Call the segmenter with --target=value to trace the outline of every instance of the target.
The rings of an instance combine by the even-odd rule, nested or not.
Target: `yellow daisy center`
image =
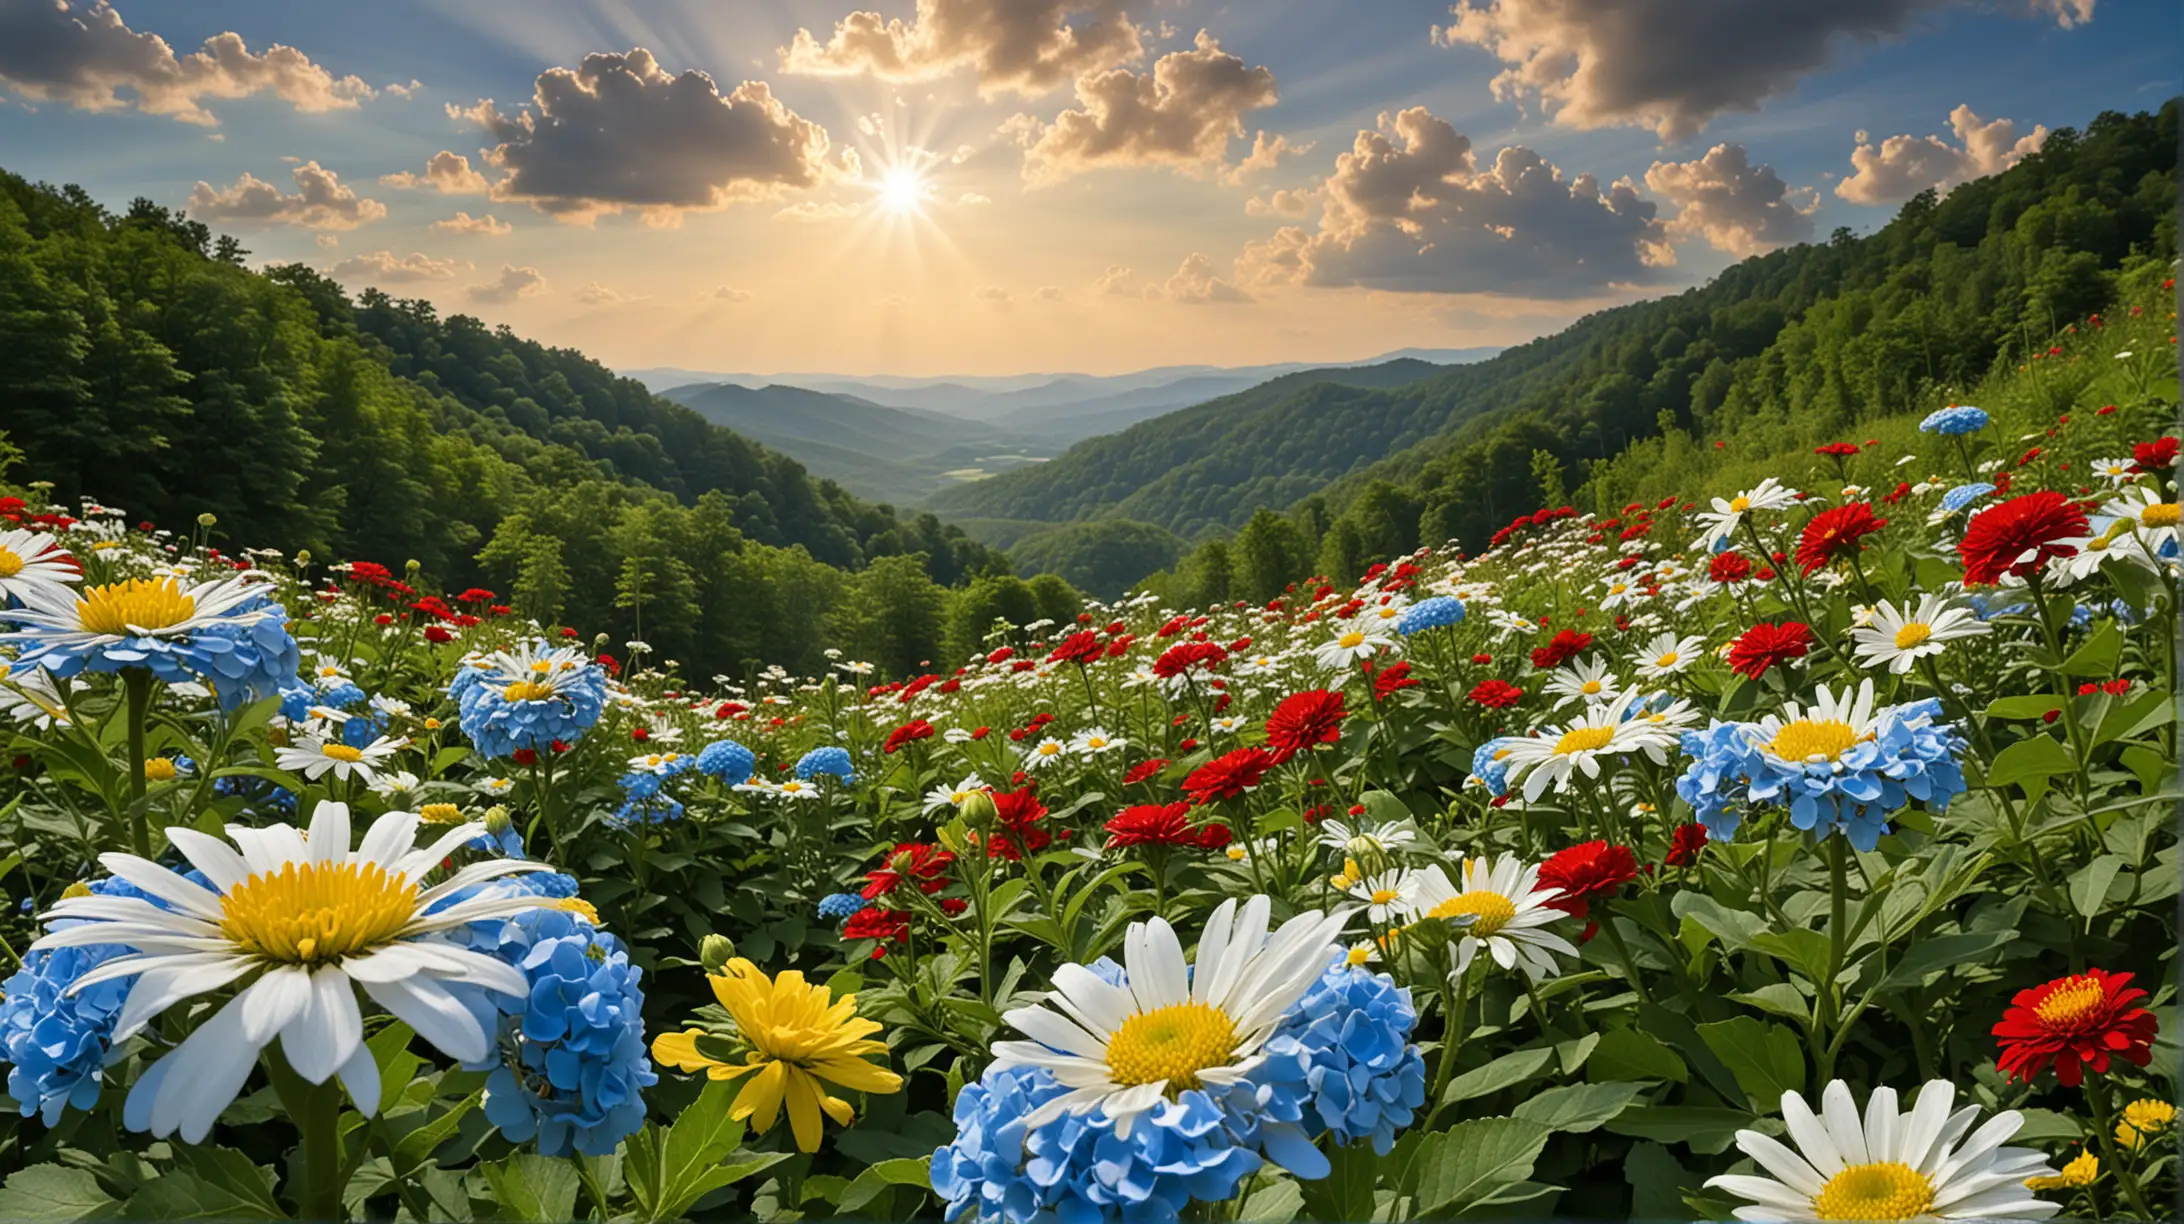
[[[1372,953],[1372,947],[1368,944],[1361,943],[1351,947],[1346,953],[1345,958],[1347,964],[1351,966],[1361,966],[1367,963]]]
[[[151,630],[163,629],[186,621],[196,612],[195,600],[183,592],[173,578],[132,580],[88,587],[78,599],[76,611],[80,628],[88,633],[122,635],[134,629]]]
[[[1366,635],[1360,631],[1353,630],[1343,634],[1338,640],[1338,645],[1344,649],[1355,649],[1363,643]]]
[[[418,893],[415,885],[375,864],[290,862],[274,874],[254,874],[222,896],[221,932],[249,955],[280,962],[311,965],[329,963],[393,940],[414,917]]]
[[[163,757],[153,757],[145,760],[143,764],[143,772],[146,780],[152,782],[170,781],[177,776],[177,768],[173,760]]]
[[[1480,937],[1490,936],[1498,931],[1516,916],[1515,903],[1505,895],[1489,889],[1475,889],[1441,902],[1429,911],[1429,917],[1445,919],[1472,915],[1474,920],[1467,929],[1470,934]]]
[[[553,697],[554,691],[550,684],[525,681],[517,681],[504,687],[502,694],[504,700],[511,702],[545,700]]]
[[[1933,1203],[1934,1191],[1926,1177],[1903,1163],[1891,1161],[1849,1165],[1831,1177],[1811,1202],[1814,1216],[1823,1220],[1879,1221],[1909,1220],[1925,1213]]]
[[[1401,893],[1394,889],[1381,888],[1373,890],[1370,900],[1373,905],[1385,905],[1397,899]]]
[[[573,896],[552,901],[552,908],[576,914],[595,926],[603,925],[600,916],[595,906],[583,898]]]
[[[359,749],[342,743],[329,743],[322,746],[322,754],[328,758],[349,763],[362,761],[364,753]]]
[[[549,674],[553,669],[551,663],[545,660],[539,660],[531,663],[528,668],[532,673],[542,675]]]
[[[1655,666],[1662,668],[1673,667],[1680,659],[1680,653],[1672,650],[1662,654],[1655,659]]]
[[[2105,1003],[2105,993],[2099,981],[2086,975],[2066,979],[2065,984],[2047,995],[2034,1009],[2036,1015],[2046,1024],[2057,1027],[2068,1027],[2081,1023],[2096,1013]]]
[[[4,547],[0,547],[0,579],[14,577],[23,571],[26,563],[20,555]]]
[[[1587,680],[1580,685],[1580,691],[1588,695],[1596,695],[1602,691],[1604,686],[1600,680]]]
[[[2141,512],[2140,519],[2142,525],[2153,528],[2172,527],[2178,526],[2180,521],[2180,509],[2177,503],[2157,503],[2146,506]]]
[[[1930,639],[1933,631],[1930,625],[1919,622],[1907,622],[1894,634],[1894,644],[1900,650],[1908,650]]]
[[[1132,1015],[1110,1036],[1106,1061],[1113,1082],[1126,1087],[1166,1080],[1171,1093],[1200,1088],[1199,1070],[1230,1063],[1237,1039],[1234,1023],[1224,1011],[1206,1003],[1176,1004]]]
[[[1042,743],[1038,748],[1039,753],[1044,756],[1050,756],[1058,754],[1061,750],[1061,745],[1049,742],[1047,743]]]
[[[1568,755],[1588,751],[1596,751],[1605,747],[1613,740],[1615,727],[1579,727],[1564,733],[1558,740],[1553,750],[1556,755]]]
[[[1086,742],[1088,747],[1094,749],[1102,749],[1106,747],[1108,742],[1104,737],[1094,736],[1088,738]]]
[[[459,807],[451,803],[433,803],[423,805],[419,811],[419,816],[426,822],[437,824],[453,824],[462,822],[462,815]]]
[[[1613,595],[1619,595],[1625,593],[1628,589],[1628,585],[1624,583],[1618,582],[1610,585],[1610,593]]]
[[[1741,495],[1731,500],[1730,505],[1732,511],[1741,513],[1751,509],[1751,503],[1749,498]]]
[[[1835,760],[1859,741],[1860,737],[1844,722],[1832,719],[1821,721],[1801,719],[1783,726],[1772,741],[1770,749],[1778,758],[1787,761]]]

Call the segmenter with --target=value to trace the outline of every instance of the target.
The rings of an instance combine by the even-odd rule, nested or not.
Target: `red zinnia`
[[[2077,548],[2059,541],[2089,535],[2088,519],[2081,506],[2055,491],[2040,491],[2009,499],[1972,517],[1960,545],[1965,583],[1994,584],[2006,573],[2028,578],[2048,560],[2076,555]]]
[[[1275,761],[1271,754],[1258,747],[1234,751],[1212,760],[1192,771],[1182,784],[1192,803],[1202,805],[1219,800],[1239,797],[1260,782]]]
[[[1770,668],[1804,656],[1814,640],[1809,628],[1801,622],[1790,621],[1777,624],[1764,622],[1752,626],[1733,643],[1728,657],[1732,670],[1753,680],[1759,679]]]
[[[1853,502],[1823,511],[1808,521],[1800,534],[1796,554],[1801,573],[1811,575],[1837,558],[1856,555],[1861,548],[1862,537],[1886,526],[1888,520],[1876,517],[1870,505],[1862,502]]]
[[[1822,445],[1814,448],[1814,453],[1818,455],[1842,458],[1846,458],[1860,453],[1860,449],[1855,443],[1841,442],[1835,442]]]
[[[1275,764],[1286,761],[1300,751],[1308,751],[1316,744],[1335,744],[1339,739],[1341,722],[1347,714],[1344,694],[1338,691],[1309,690],[1290,695],[1281,701],[1266,720],[1266,731]]]
[[[1124,808],[1106,823],[1109,848],[1141,845],[1213,849],[1227,845],[1231,835],[1226,825],[1217,823],[1194,829],[1190,820],[1191,805],[1179,802],[1163,805],[1138,805]]]
[[[1409,661],[1399,661],[1376,670],[1368,659],[1363,665],[1365,674],[1372,684],[1375,702],[1383,702],[1396,693],[1404,689],[1419,687],[1420,681],[1410,676],[1411,665]]]
[[[1071,634],[1052,650],[1047,657],[1049,662],[1067,662],[1082,665],[1096,661],[1103,656],[1106,646],[1096,631],[1085,630]]]
[[[1220,645],[1209,642],[1184,642],[1169,648],[1156,659],[1153,665],[1155,674],[1165,679],[1183,676],[1194,670],[1213,671],[1226,661],[1227,653]]]
[[[2133,451],[2136,470],[2142,474],[2166,475],[2167,470],[2176,466],[2180,445],[2178,438],[2165,436],[2150,442],[2138,443],[2134,445]]]
[[[868,883],[861,892],[869,901],[886,895],[905,882],[913,883],[926,894],[936,893],[947,887],[947,871],[956,858],[953,853],[935,846],[917,843],[897,844],[881,868],[867,874]]]
[[[1477,684],[1469,693],[1470,699],[1482,706],[1494,709],[1503,709],[1520,702],[1525,694],[1521,688],[1500,679],[1490,679]]]
[[[1689,866],[1696,863],[1699,853],[1708,842],[1708,834],[1704,825],[1694,822],[1678,826],[1673,833],[1670,847],[1666,857],[1666,865],[1673,867]]]
[[[996,809],[996,828],[988,844],[989,854],[1011,860],[1019,860],[1024,853],[1036,853],[1051,844],[1052,834],[1039,826],[1049,811],[1038,799],[1033,788],[1026,787],[1015,791],[990,793]]]
[[[933,736],[936,730],[927,720],[915,719],[894,729],[889,735],[883,747],[884,754],[892,754],[904,745]]]
[[[1999,1039],[1998,1068],[2010,1077],[2030,1082],[2053,1062],[2060,1082],[2067,1087],[2079,1086],[2086,1070],[2106,1074],[2112,1053],[2142,1068],[2150,1063],[2150,1045],[2158,1028],[2154,1015],[2136,1004],[2147,992],[2130,987],[2131,973],[2112,974],[2095,967],[2019,992],[1992,1033]]]
[[[1579,919],[1587,916],[1590,903],[1610,896],[1637,876],[1637,868],[1634,854],[1626,847],[1597,840],[1563,849],[1541,864],[1538,875],[1539,886],[1560,889],[1561,894],[1543,903]]]
[[[1530,653],[1534,667],[1546,671],[1559,666],[1564,662],[1589,648],[1593,640],[1592,634],[1565,629],[1561,631],[1545,646],[1536,648]]]
[[[907,912],[869,907],[851,916],[845,924],[840,934],[844,940],[872,939],[879,942],[871,954],[871,959],[883,959],[888,945],[906,943],[910,918]]]
[[[1134,784],[1142,782],[1156,775],[1170,763],[1166,758],[1152,758],[1130,768],[1123,777],[1124,784]]]
[[[1715,555],[1708,561],[1708,576],[1711,581],[1723,584],[1731,584],[1745,580],[1753,574],[1752,562],[1736,551],[1726,551]]]

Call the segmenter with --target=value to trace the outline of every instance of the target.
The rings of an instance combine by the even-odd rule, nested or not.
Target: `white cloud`
[[[1200,30],[1192,49],[1160,56],[1149,74],[1119,68],[1077,78],[1078,109],[1063,110],[1051,124],[1039,125],[1025,155],[1025,177],[1035,183],[1047,183],[1102,166],[1162,165],[1202,172],[1225,168],[1229,141],[1244,134],[1242,114],[1275,104],[1277,93],[1274,74],[1265,67],[1248,67],[1242,59],[1223,51],[1211,34]]]
[[[1898,204],[1923,190],[1933,189],[1944,192],[1958,184],[2003,171],[2042,146],[2049,132],[2043,125],[2020,137],[2015,123],[2006,117],[1984,122],[1966,105],[1959,105],[1948,116],[1957,144],[1939,136],[1895,135],[1874,144],[1866,132],[1858,131],[1851,159],[1855,172],[1835,186],[1837,196],[1861,204]]]
[[[1231,282],[1216,275],[1212,261],[1208,256],[1195,252],[1185,257],[1174,274],[1159,286],[1148,286],[1145,295],[1149,298],[1161,298],[1187,305],[1245,303],[1253,300],[1251,296]]]
[[[514,227],[510,224],[499,220],[491,214],[473,217],[465,211],[459,211],[451,218],[433,222],[430,227],[432,231],[439,233],[493,237],[503,237],[511,233]]]
[[[597,281],[589,281],[573,293],[573,297],[582,304],[598,307],[615,306],[643,299],[643,295],[624,294]]]
[[[825,41],[803,28],[779,54],[784,72],[818,75],[865,75],[896,82],[924,81],[946,76],[966,67],[975,71],[981,94],[1041,95],[1076,76],[1138,61],[1144,52],[1139,33],[1117,0],[918,0],[912,20],[888,19],[875,12],[857,11],[840,20]]]
[[[1316,189],[1279,189],[1264,197],[1254,196],[1245,202],[1245,213],[1251,216],[1275,216],[1298,218],[1306,216],[1319,197]]]
[[[802,201],[778,210],[773,217],[777,220],[812,223],[823,223],[853,219],[863,214],[864,208],[861,203],[850,203],[811,201]]]
[[[487,303],[502,303],[522,298],[537,296],[548,292],[547,279],[534,267],[503,264],[495,280],[469,286],[467,292],[471,300]]]
[[[1250,176],[1276,168],[1283,157],[1305,155],[1315,147],[1314,141],[1293,145],[1285,135],[1277,134],[1270,138],[1264,130],[1255,133],[1253,147],[1249,154],[1240,161],[1226,177],[1230,185],[1240,185]]]
[[[1701,158],[1688,162],[1654,162],[1645,175],[1646,186],[1656,195],[1677,205],[1680,210],[1667,226],[1672,235],[1701,237],[1712,246],[1741,258],[1811,238],[1814,228],[1812,217],[1818,203],[1810,192],[1793,193],[1769,165],[1753,166],[1743,145],[1718,143]]]
[[[312,160],[294,168],[291,175],[300,190],[286,195],[276,186],[245,173],[230,187],[217,189],[202,180],[196,184],[187,202],[187,211],[197,220],[290,225],[317,230],[348,230],[385,217],[386,209],[380,202],[358,196],[353,189],[340,183],[336,174]]]
[[[333,265],[328,273],[336,279],[381,285],[449,279],[474,266],[467,261],[434,258],[419,252],[398,258],[389,249],[349,257]]]
[[[1063,290],[1057,285],[1044,285],[1037,288],[1032,295],[1034,300],[1042,302],[1058,302],[1064,299]]]
[[[744,303],[754,300],[754,294],[746,290],[726,285],[719,285],[713,290],[710,296],[715,300],[734,303]]]
[[[989,285],[980,287],[973,292],[974,298],[982,302],[998,305],[1010,304],[1013,300],[1013,294],[1004,287]]]
[[[1091,292],[1097,295],[1110,296],[1122,296],[1130,294],[1129,284],[1132,276],[1132,268],[1118,264],[1109,266],[1090,286]]]
[[[472,168],[467,157],[442,149],[427,161],[423,175],[407,171],[380,176],[380,185],[403,189],[430,187],[444,194],[486,194],[491,186],[483,175]]]

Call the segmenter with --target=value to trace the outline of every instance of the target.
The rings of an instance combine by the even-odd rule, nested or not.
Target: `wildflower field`
[[[645,648],[518,617],[490,590],[443,590],[418,569],[216,547],[216,522],[170,533],[103,506],[49,506],[35,483],[0,489],[0,866],[9,891],[0,1044],[13,1111],[0,1129],[0,1218],[600,1219],[1391,1220],[1502,1216],[1669,1219],[2166,1218],[2176,1201],[2176,379],[2167,293],[2072,329],[1972,403],[1943,404],[1644,503],[1526,512],[1475,556],[1451,547],[1383,561],[1355,589],[1310,581],[1266,605],[1177,610],[1140,596],[1057,623],[997,624],[984,651],[899,677],[842,657],[827,676],[692,677]]]

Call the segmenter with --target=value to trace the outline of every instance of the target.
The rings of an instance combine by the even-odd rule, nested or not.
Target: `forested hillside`
[[[209,512],[217,539],[402,567],[413,560],[450,581],[490,586],[536,617],[646,638],[658,652],[698,666],[739,671],[757,661],[816,664],[826,645],[853,646],[906,667],[939,649],[942,606],[923,635],[881,623],[887,601],[945,605],[946,587],[1007,568],[1002,557],[925,513],[906,519],[808,475],[795,461],[717,426],[572,350],[548,348],[463,315],[440,318],[430,304],[369,291],[353,303],[337,284],[300,265],[252,273],[235,241],[144,200],[115,215],[74,187],[54,188],[0,175],[0,428],[62,500],[91,495],[140,519],[185,523]]]

